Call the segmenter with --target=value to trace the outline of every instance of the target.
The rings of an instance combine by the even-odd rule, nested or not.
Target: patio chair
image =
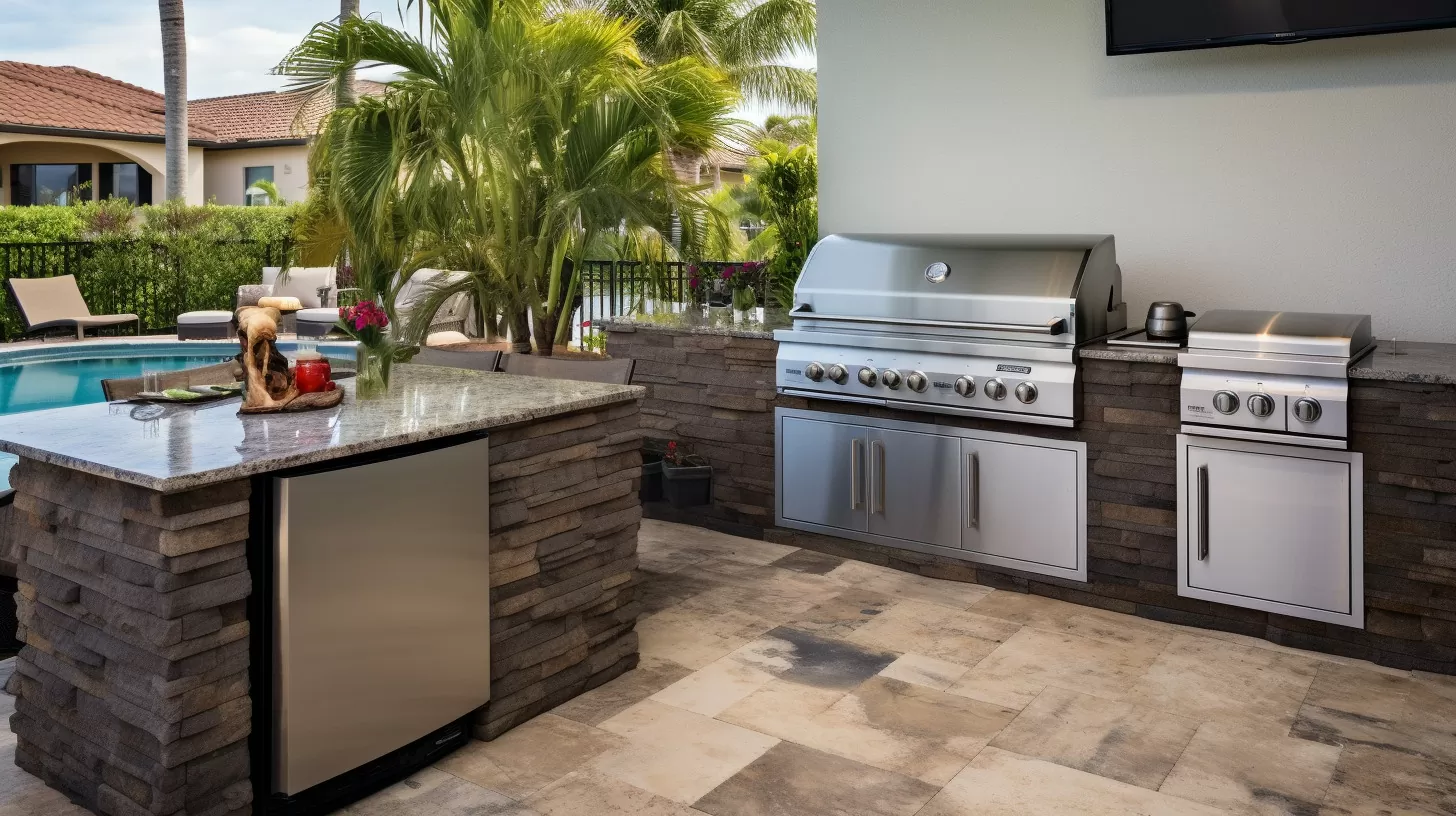
[[[418,303],[428,294],[431,287],[440,283],[455,283],[469,273],[462,272],[423,268],[414,272],[401,288],[395,299],[396,314],[402,322],[407,322]],[[428,333],[463,330],[469,314],[470,297],[464,293],[458,293],[445,301],[432,317]]]
[[[137,335],[141,333],[139,316],[132,314],[92,315],[80,291],[74,275],[64,275],[48,278],[11,278],[6,281],[6,287],[21,316],[27,336],[59,328],[74,329],[77,340],[84,339],[85,329],[116,326],[135,322]]]
[[[503,373],[527,376],[625,385],[630,384],[635,361],[630,359],[586,360],[568,360],[520,354],[504,355],[502,369]]]
[[[285,280],[281,281],[282,267],[265,267],[263,271],[262,284],[272,286],[272,297],[295,297],[304,308],[290,317],[299,336],[322,337],[328,334],[338,320],[337,287],[337,270],[332,267],[298,267],[289,269]]]
[[[243,372],[241,366],[235,361],[228,362],[161,374],[159,378],[159,384],[162,389],[233,383],[240,380]],[[101,384],[105,398],[109,401],[129,399],[138,395],[142,391],[143,377],[129,378],[102,379]]]
[[[500,351],[455,351],[432,348],[422,348],[409,362],[416,364],[458,368],[486,372],[495,372],[502,355]]]

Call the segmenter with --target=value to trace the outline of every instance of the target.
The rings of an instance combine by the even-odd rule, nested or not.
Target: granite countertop
[[[739,324],[733,323],[730,309],[714,309],[709,316],[705,316],[699,311],[665,314],[622,316],[611,318],[602,324],[609,331],[655,331],[740,337],[754,339],[773,339],[774,330],[791,328],[792,321],[783,310],[773,309],[766,310],[763,322],[755,320]]]
[[[1079,348],[1079,356],[1084,359],[1093,359],[1174,365],[1178,363],[1178,349],[1170,349],[1128,346],[1113,346],[1103,342],[1095,342]]]
[[[0,450],[21,456],[166,493],[174,493],[269,472],[461,434],[512,425],[599,406],[635,400],[646,394],[642,387],[525,377],[420,365],[396,366],[387,397],[368,401],[356,400],[353,379],[338,381],[346,396],[341,406],[322,411],[244,416],[237,413],[240,397],[195,406],[175,405],[94,404],[0,417]]]
[[[1350,379],[1456,385],[1456,344],[1387,341],[1378,341],[1377,349],[1350,369]]]

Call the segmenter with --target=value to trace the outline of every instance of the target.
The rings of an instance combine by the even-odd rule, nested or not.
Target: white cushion
[[[469,337],[462,333],[457,331],[443,331],[430,333],[426,340],[426,345],[432,347],[459,344],[471,342]]]
[[[443,276],[443,282],[453,283],[463,279],[468,273],[456,271],[448,271],[436,269],[422,268],[413,273],[397,294],[395,303],[397,311],[401,314],[408,313],[416,301],[427,293],[436,279]]]
[[[286,282],[278,282],[282,267],[263,267],[262,284],[275,286],[273,295],[281,297],[296,297],[305,308],[319,308],[325,305],[318,296],[318,289],[326,286],[332,288],[336,286],[336,270],[332,267],[295,267],[288,270]]]
[[[333,324],[339,320],[340,314],[338,309],[329,307],[311,308],[300,310],[295,315],[296,319],[301,322]]]
[[[177,325],[200,325],[226,323],[231,322],[233,315],[232,311],[212,310],[185,312],[177,317]]]

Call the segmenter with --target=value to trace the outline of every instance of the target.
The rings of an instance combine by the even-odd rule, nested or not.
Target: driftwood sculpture
[[[240,309],[238,313],[239,338],[242,350],[240,357],[244,372],[244,398],[241,413],[267,413],[285,411],[301,411],[332,407],[342,402],[343,390],[316,393],[299,394],[287,360],[276,348],[277,328],[281,313],[275,308],[251,306]]]

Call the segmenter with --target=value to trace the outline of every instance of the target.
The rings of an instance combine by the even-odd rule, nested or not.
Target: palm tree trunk
[[[680,149],[672,149],[669,155],[669,162],[675,174],[682,180],[693,185],[701,184],[701,177],[702,155],[696,152]]]
[[[164,66],[165,113],[165,199],[186,201],[188,178],[187,64],[183,0],[158,0],[160,17]]]
[[[336,107],[348,107],[354,105],[356,101],[355,82],[355,69],[351,66],[345,74],[337,89]],[[340,12],[339,19],[341,24],[352,17],[359,17],[360,0],[340,0]]]
[[[531,353],[530,317],[528,307],[515,307],[509,312],[511,348],[512,353],[520,353],[527,354]]]
[[[535,315],[536,354],[547,357],[554,356],[554,343],[560,316],[543,311]]]

